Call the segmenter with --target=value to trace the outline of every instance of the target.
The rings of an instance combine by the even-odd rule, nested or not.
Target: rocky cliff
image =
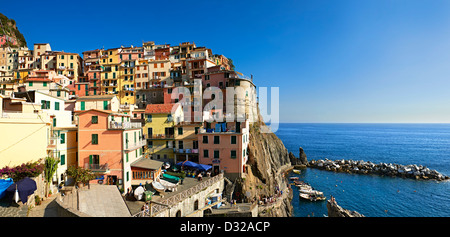
[[[260,117],[258,122],[256,122],[250,127],[249,152],[249,159],[247,163],[247,173],[243,179],[237,180],[235,192],[234,196],[238,199],[242,198],[247,201],[257,200],[256,201],[262,200],[266,197],[275,197],[283,191],[283,195],[277,199],[273,200],[279,200],[270,205],[266,205],[267,208],[260,206],[260,216],[292,216],[292,204],[291,206],[292,192],[288,192],[289,186],[288,182],[284,174],[287,169],[291,168],[291,164],[288,152],[281,140],[273,133],[261,133],[261,126],[265,125]]]
[[[2,46],[22,47],[27,46],[26,40],[25,39],[23,35],[18,29],[15,20],[11,19],[0,13],[0,36],[5,35],[12,38],[16,43],[17,44],[14,44],[9,41]]]

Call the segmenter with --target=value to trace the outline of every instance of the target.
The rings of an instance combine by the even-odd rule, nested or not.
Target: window
[[[178,148],[180,149],[184,149],[183,142],[184,141],[179,141]]]
[[[214,150],[214,158],[219,158],[219,157],[220,153],[219,155],[219,150]]]
[[[108,110],[108,101],[103,101],[103,108],[104,110]]]
[[[208,136],[203,136],[203,144],[208,144]]]
[[[203,154],[204,158],[209,158],[209,151],[207,150],[203,150]]]
[[[43,87],[47,87],[47,82],[43,82]]]
[[[148,141],[147,145],[149,149],[150,148],[153,148],[153,141]]]
[[[65,134],[60,134],[61,141],[60,142],[61,144],[65,144]]]
[[[53,118],[53,127],[56,127],[57,122],[56,124],[56,118]]]
[[[61,95],[61,91],[59,89],[57,92],[57,97],[60,97]]]
[[[29,83],[30,88],[31,87],[33,86],[33,82],[31,80]]]
[[[98,124],[98,116],[92,116],[91,121],[92,124]]]
[[[81,109],[82,111],[85,110],[85,101],[81,101]]]
[[[230,153],[231,157],[231,158],[235,159],[236,157],[236,150],[231,150],[231,155]]]
[[[237,141],[236,136],[231,136],[231,144],[237,144]]]
[[[199,127],[195,127],[195,134],[198,134]]]
[[[55,110],[59,110],[59,102],[55,102]]]
[[[178,129],[178,135],[183,135],[183,129],[184,128],[180,127]]]
[[[92,139],[91,143],[94,144],[98,144],[98,134],[92,134]]]
[[[65,165],[65,155],[61,155],[60,158],[61,165]]]
[[[220,144],[220,137],[218,136],[214,136],[214,144]]]

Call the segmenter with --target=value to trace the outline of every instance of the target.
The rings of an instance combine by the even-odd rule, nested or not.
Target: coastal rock
[[[305,152],[304,151],[302,147],[300,147],[299,150],[299,158],[301,162],[302,165],[307,165],[308,163],[307,157]]]
[[[365,161],[361,160],[357,161],[351,160],[337,160],[333,161],[326,158],[323,160],[313,160],[309,161],[308,166],[314,168],[323,169],[328,171],[341,172],[353,173],[362,174],[376,174],[384,176],[397,177],[401,177],[422,180],[436,180],[440,181],[444,180],[449,179],[449,177],[439,173],[438,171],[430,169],[424,166],[415,164],[409,165],[404,165],[388,163],[382,163],[376,164],[369,161]]]
[[[351,211],[343,208],[337,204],[336,200],[332,197],[331,199],[327,201],[328,218],[329,217],[365,217],[365,216],[355,211]]]

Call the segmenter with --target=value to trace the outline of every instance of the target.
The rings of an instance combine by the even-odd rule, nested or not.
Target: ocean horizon
[[[298,158],[300,147],[304,148],[308,160],[328,159],[332,160],[345,159],[370,161],[376,163],[392,163],[406,165],[413,164],[422,165],[448,176],[450,175],[450,123],[280,123],[279,129],[275,133],[283,142],[286,148]],[[356,211],[368,217],[436,217],[450,216],[450,181],[415,180],[404,178],[383,177],[375,175],[366,175],[339,173],[309,168],[303,170],[300,175],[291,173],[290,176],[297,176],[318,190],[323,192],[327,199],[332,195],[343,208]],[[311,202],[299,200],[297,187],[293,186],[294,196],[292,203],[294,210],[294,216],[303,217],[309,216],[320,217],[327,215],[326,202]]]

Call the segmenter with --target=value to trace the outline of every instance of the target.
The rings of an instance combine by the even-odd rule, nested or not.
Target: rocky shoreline
[[[325,170],[329,171],[340,172],[352,173],[359,174],[374,174],[383,176],[398,177],[409,178],[419,180],[434,180],[441,181],[450,179],[450,177],[444,175],[435,170],[430,169],[425,166],[412,164],[413,165],[404,165],[388,163],[380,163],[376,164],[372,162],[360,160],[356,161],[352,160],[335,160],[335,161],[327,159],[323,160],[322,159],[318,160],[312,160],[308,162],[307,166],[311,168],[316,168]]]

